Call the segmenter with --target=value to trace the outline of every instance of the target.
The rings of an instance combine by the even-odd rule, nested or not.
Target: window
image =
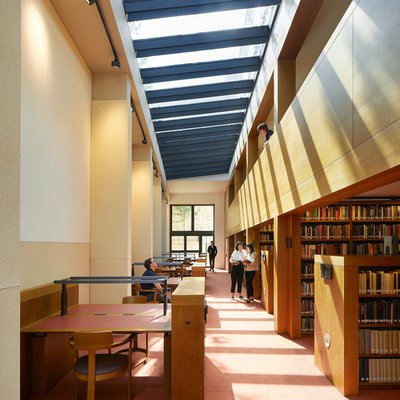
[[[171,252],[196,256],[207,251],[208,246],[214,238],[214,205],[171,205],[171,221],[170,244]]]

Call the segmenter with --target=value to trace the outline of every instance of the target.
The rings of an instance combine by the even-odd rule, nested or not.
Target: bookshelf
[[[327,377],[345,396],[358,394],[359,388],[400,388],[400,268],[400,256],[381,256],[359,255],[337,256],[315,255],[315,299],[315,334],[314,339],[315,363]],[[323,279],[319,273],[321,264],[332,266],[332,280]]]
[[[314,329],[313,303],[314,299],[313,271],[314,256],[318,254],[327,255],[348,255],[352,254],[365,255],[373,255],[377,253],[384,253],[383,242],[384,235],[399,235],[400,229],[400,203],[395,201],[360,200],[354,199],[354,201],[342,202],[313,209],[304,213],[301,219],[301,275],[300,279],[301,285],[301,319],[300,328],[301,334],[312,333]]]
[[[274,241],[274,236],[273,225],[274,224],[270,223],[260,228],[259,237],[260,235],[260,246],[262,250],[267,251],[273,251]]]

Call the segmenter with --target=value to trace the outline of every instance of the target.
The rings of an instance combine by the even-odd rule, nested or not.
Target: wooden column
[[[199,277],[188,277],[183,280],[172,295],[172,380],[171,384],[172,390],[171,398],[175,400],[204,400],[204,362],[205,350],[204,345],[205,327],[204,314],[205,292],[205,278]]]
[[[261,297],[263,308],[270,314],[274,314],[274,260],[273,251],[261,251],[261,269],[262,289],[262,293]]]
[[[301,290],[300,277],[300,217],[296,215],[285,215],[274,218],[274,239],[275,243],[274,266],[274,302],[275,330],[279,333],[288,333],[291,338],[296,338],[300,336],[300,307],[301,303],[300,296],[300,288]]]

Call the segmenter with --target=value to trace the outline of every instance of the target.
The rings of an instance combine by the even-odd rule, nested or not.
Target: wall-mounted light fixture
[[[145,136],[144,131],[138,116],[136,112],[136,111],[132,98],[131,99],[131,112],[135,113],[136,117],[142,133],[143,137],[141,144],[147,144],[147,140]]]
[[[114,56],[114,59],[111,63],[111,67],[119,69],[121,66],[121,64],[117,54],[106,23],[101,7],[97,1],[98,0],[86,0],[86,1],[90,6],[94,4],[96,4],[97,9],[103,24],[103,26],[107,35],[109,43],[113,52]]]

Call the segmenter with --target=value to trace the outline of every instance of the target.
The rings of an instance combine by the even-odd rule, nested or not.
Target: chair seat
[[[121,354],[96,354],[96,375],[101,375],[111,373],[125,367],[128,367],[128,356]],[[81,356],[77,361],[73,369],[78,373],[85,375],[89,374],[88,373],[88,356]]]

